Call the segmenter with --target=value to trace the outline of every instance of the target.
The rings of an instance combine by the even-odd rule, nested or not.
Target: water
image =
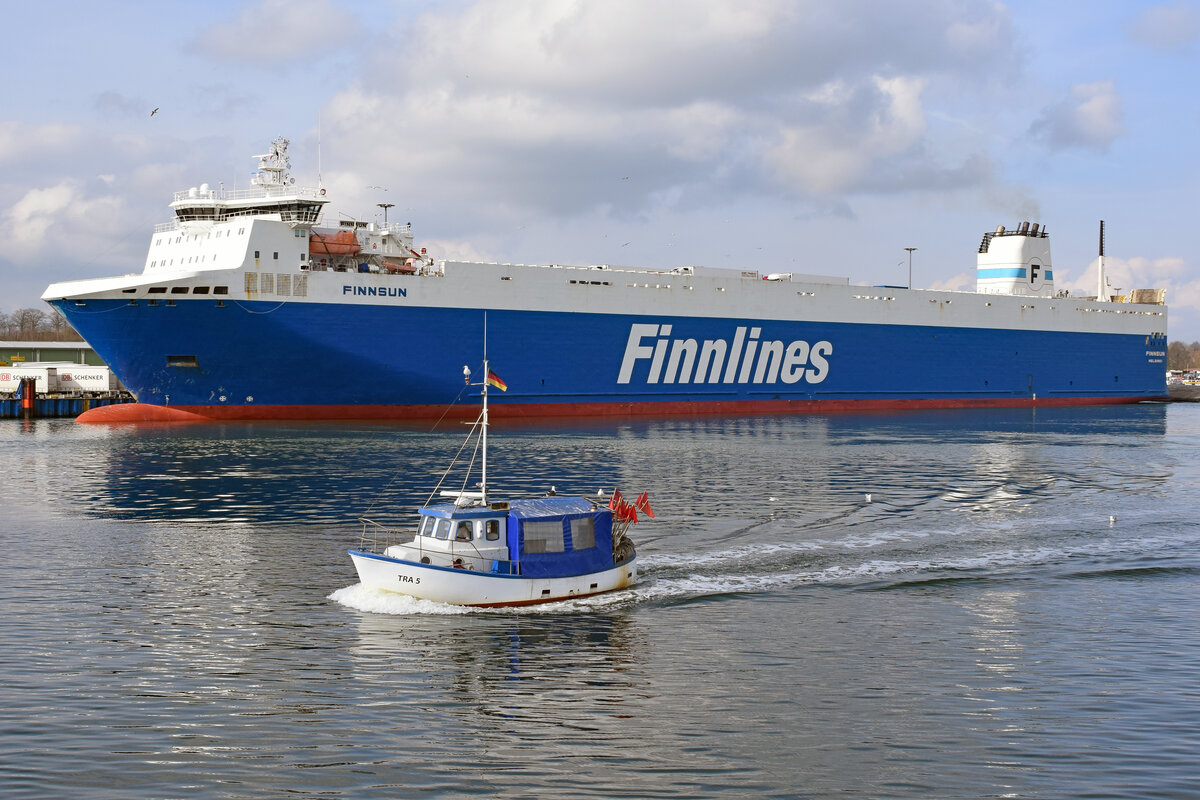
[[[493,491],[648,491],[659,518],[635,528],[644,578],[633,590],[562,604],[496,613],[451,608],[362,590],[344,550],[357,542],[356,515],[398,515],[416,505],[460,442],[461,433],[364,424],[248,424],[106,428],[55,420],[0,422],[0,575],[0,792],[6,797],[220,798],[319,797],[1103,798],[1200,796],[1200,526],[1195,525],[1200,405],[1142,405],[1112,408],[622,423],[499,429],[493,441]]]

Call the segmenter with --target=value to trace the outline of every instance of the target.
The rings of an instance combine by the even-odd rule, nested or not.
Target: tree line
[[[1177,370],[1200,369],[1200,341],[1195,341],[1189,344],[1178,341],[1173,341],[1168,345],[1167,358],[1168,369]]]
[[[57,310],[52,309],[48,312],[37,308],[24,308],[8,313],[0,312],[0,340],[11,341],[84,341],[81,337]]]

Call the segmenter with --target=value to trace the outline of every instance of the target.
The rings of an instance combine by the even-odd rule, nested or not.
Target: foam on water
[[[1152,536],[1128,539],[1086,540],[972,553],[932,555],[928,558],[890,558],[864,553],[862,560],[821,563],[813,557],[832,542],[779,543],[767,546],[743,546],[688,556],[659,554],[642,559],[642,580],[630,588],[591,597],[513,608],[489,609],[454,606],[355,585],[334,591],[328,599],[358,611],[394,615],[445,615],[483,613],[525,615],[577,613],[616,609],[639,605],[683,602],[705,597],[786,591],[806,586],[850,586],[895,579],[902,583],[938,577],[946,573],[978,572],[982,575],[996,569],[1037,568],[1085,558],[1114,557],[1164,551],[1179,543],[1175,540]],[[868,549],[926,537],[930,533],[918,531],[879,532],[876,536],[853,536],[836,544],[851,550]]]

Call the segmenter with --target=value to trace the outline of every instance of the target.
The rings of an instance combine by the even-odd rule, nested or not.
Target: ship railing
[[[290,185],[287,186],[261,186],[243,189],[210,189],[203,191],[190,189],[174,192],[173,202],[192,200],[235,201],[269,198],[300,197],[319,199],[323,197],[321,189],[312,187],[298,187]]]
[[[400,235],[412,235],[412,226],[411,222],[405,223],[396,223],[390,222],[388,223],[376,223],[379,229],[388,233]]]

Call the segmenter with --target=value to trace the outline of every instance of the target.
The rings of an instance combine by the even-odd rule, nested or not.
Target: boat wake
[[[364,612],[394,615],[454,615],[471,613],[478,610],[470,607],[446,604],[383,590],[367,587],[360,583],[334,591],[327,598],[347,607]]]
[[[641,580],[633,587],[596,596],[523,607],[487,609],[452,606],[356,585],[334,591],[327,599],[360,611],[394,615],[442,615],[479,613],[529,615],[564,614],[617,610],[644,605],[669,605],[719,597],[784,592],[808,586],[887,588],[952,578],[1010,578],[1014,570],[1068,567],[1062,575],[1067,578],[1085,562],[1112,562],[1162,553],[1179,542],[1161,537],[1110,538],[1078,537],[1024,547],[965,552],[957,548],[892,548],[916,542],[931,534],[909,531],[840,540],[743,546],[689,556],[656,554],[640,558]]]

